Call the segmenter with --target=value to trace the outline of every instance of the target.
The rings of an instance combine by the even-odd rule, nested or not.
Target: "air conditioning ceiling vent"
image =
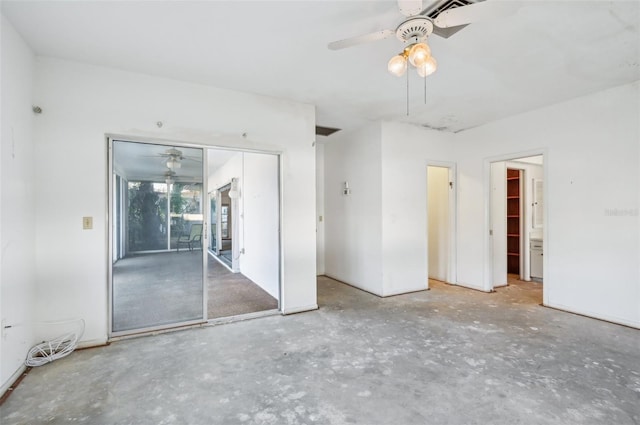
[[[424,15],[428,17],[433,21],[438,17],[438,15],[447,10],[476,3],[484,0],[443,0],[437,2],[425,11]],[[461,26],[446,28],[439,28],[434,26],[434,33],[444,38],[448,38],[462,29],[467,25],[461,25]]]

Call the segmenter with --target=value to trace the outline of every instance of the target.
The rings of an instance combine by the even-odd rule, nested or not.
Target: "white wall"
[[[447,281],[448,265],[448,257],[450,249],[449,242],[449,169],[444,167],[428,166],[427,175],[428,235],[428,278]]]
[[[33,323],[35,292],[35,209],[33,124],[34,116],[32,109],[33,94],[32,90],[35,59],[33,53],[4,16],[0,16],[1,22],[1,116],[0,120],[1,138],[0,161],[1,165],[0,188],[0,318],[0,395],[13,382],[22,368],[28,350],[35,342]]]
[[[428,288],[427,239],[427,188],[426,175],[428,161],[437,159],[441,161],[450,159],[452,135],[401,123],[380,122],[356,131],[345,131],[331,137],[325,144],[325,235],[326,275],[348,283],[378,295],[385,296]],[[343,181],[348,181],[352,195],[344,196],[342,191]]]
[[[283,225],[282,234],[283,311],[287,313],[316,308],[315,256],[315,151],[313,147],[315,120],[313,106],[199,85],[48,58],[38,58],[35,90],[36,102],[44,109],[35,126],[37,183],[37,258],[38,302],[36,306],[40,318],[83,317],[87,323],[83,344],[103,343],[107,336],[107,188],[106,133],[155,138],[202,144],[282,152],[282,203]],[[94,216],[94,230],[82,230],[81,216]],[[247,132],[247,137],[219,137],[220,134],[241,134]],[[162,129],[155,124],[163,121]]]
[[[442,161],[451,161],[451,150],[452,134],[431,130],[416,126],[391,122],[382,122],[382,233],[383,287],[383,296],[425,289],[428,287],[427,216],[427,183],[426,178],[427,164],[435,160]]]
[[[637,264],[640,249],[639,236],[640,219],[638,215],[640,187],[639,177],[640,111],[640,82],[635,82],[458,133],[456,137],[459,176],[465,185],[459,196],[459,276],[464,281],[487,289],[482,259],[488,259],[485,232],[486,203],[483,194],[483,182],[489,177],[484,168],[488,159],[499,157],[519,157],[544,152],[546,218],[544,228],[544,265],[545,303],[550,306],[633,326],[640,326],[640,274]]]
[[[547,211],[544,222],[544,301],[546,305],[633,326],[640,326],[640,223],[638,211],[640,200],[640,81],[508,118],[455,134],[441,133],[411,125],[382,122],[380,155],[376,143],[378,135],[376,123],[360,131],[348,132],[327,143],[325,162],[326,204],[327,274],[380,295],[386,295],[424,288],[427,275],[426,254],[426,184],[424,172],[428,160],[456,162],[457,170],[457,207],[456,230],[457,284],[485,291],[491,290],[491,261],[489,233],[490,163],[514,158],[544,154],[544,194]],[[356,179],[351,198],[339,195],[341,181]],[[366,229],[354,233],[352,222],[367,223]],[[383,198],[378,200],[374,187],[379,181]],[[383,238],[374,241],[370,235],[381,230]],[[366,192],[366,199],[354,197],[362,189]],[[381,214],[376,213],[376,202],[381,202]],[[366,256],[370,269],[363,260],[363,253],[373,254]],[[359,201],[357,207],[348,203],[351,199]],[[378,280],[382,261],[382,286]],[[378,157],[382,163],[381,173],[377,169]]]
[[[325,224],[324,217],[325,213],[324,198],[324,154],[325,150],[324,141],[322,142],[316,142],[316,253],[317,275],[325,275]],[[325,137],[321,136],[316,136],[319,137]]]
[[[278,269],[279,265],[278,246],[279,212],[278,181],[278,156],[255,153],[244,153],[243,172],[241,179],[240,210],[240,247],[244,249],[244,254],[240,254],[240,271],[276,299],[279,299]]]
[[[380,122],[355,131],[342,131],[331,136],[325,147],[325,274],[334,278],[378,295],[383,295],[382,277],[381,186],[382,171],[381,166],[381,131]],[[343,195],[343,183],[348,181],[351,191],[350,195]]]

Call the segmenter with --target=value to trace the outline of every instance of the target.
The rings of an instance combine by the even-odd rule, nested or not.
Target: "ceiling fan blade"
[[[420,14],[423,9],[423,4],[422,0],[397,0],[398,6],[401,14],[409,17]]]
[[[517,1],[513,1],[489,0],[450,9],[443,12],[438,15],[434,22],[435,25],[440,28],[447,28],[459,26],[481,21],[487,21],[492,19],[505,17],[514,14],[520,7]]]
[[[332,50],[338,50],[374,41],[382,40],[396,33],[392,30],[383,30],[377,32],[364,35],[341,40],[332,42],[328,44],[328,48]]]

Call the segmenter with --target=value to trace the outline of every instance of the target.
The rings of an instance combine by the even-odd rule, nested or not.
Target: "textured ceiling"
[[[640,1],[523,1],[515,16],[471,25],[446,40],[432,35],[429,42],[440,67],[427,81],[425,105],[423,81],[413,74],[409,82],[410,116],[406,116],[406,78],[393,77],[385,70],[388,59],[402,49],[401,41],[392,38],[339,51],[327,50],[327,42],[384,29],[394,29],[402,19],[395,1],[207,1],[201,2],[179,1],[67,1],[2,1],[2,11],[37,54],[67,59],[304,102],[317,105],[317,125],[351,128],[372,120],[385,119],[401,120],[448,131],[457,131],[533,109],[640,79]]]

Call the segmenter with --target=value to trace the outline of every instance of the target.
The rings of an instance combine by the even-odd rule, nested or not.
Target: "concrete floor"
[[[278,316],[116,342],[107,347],[80,351],[49,365],[32,370],[0,409],[0,421],[3,425],[88,423],[93,424],[386,424],[636,424],[640,422],[640,331],[538,306],[539,284],[516,284],[488,294],[432,282],[433,290],[381,299],[327,278],[319,278],[319,311],[287,316]]]

